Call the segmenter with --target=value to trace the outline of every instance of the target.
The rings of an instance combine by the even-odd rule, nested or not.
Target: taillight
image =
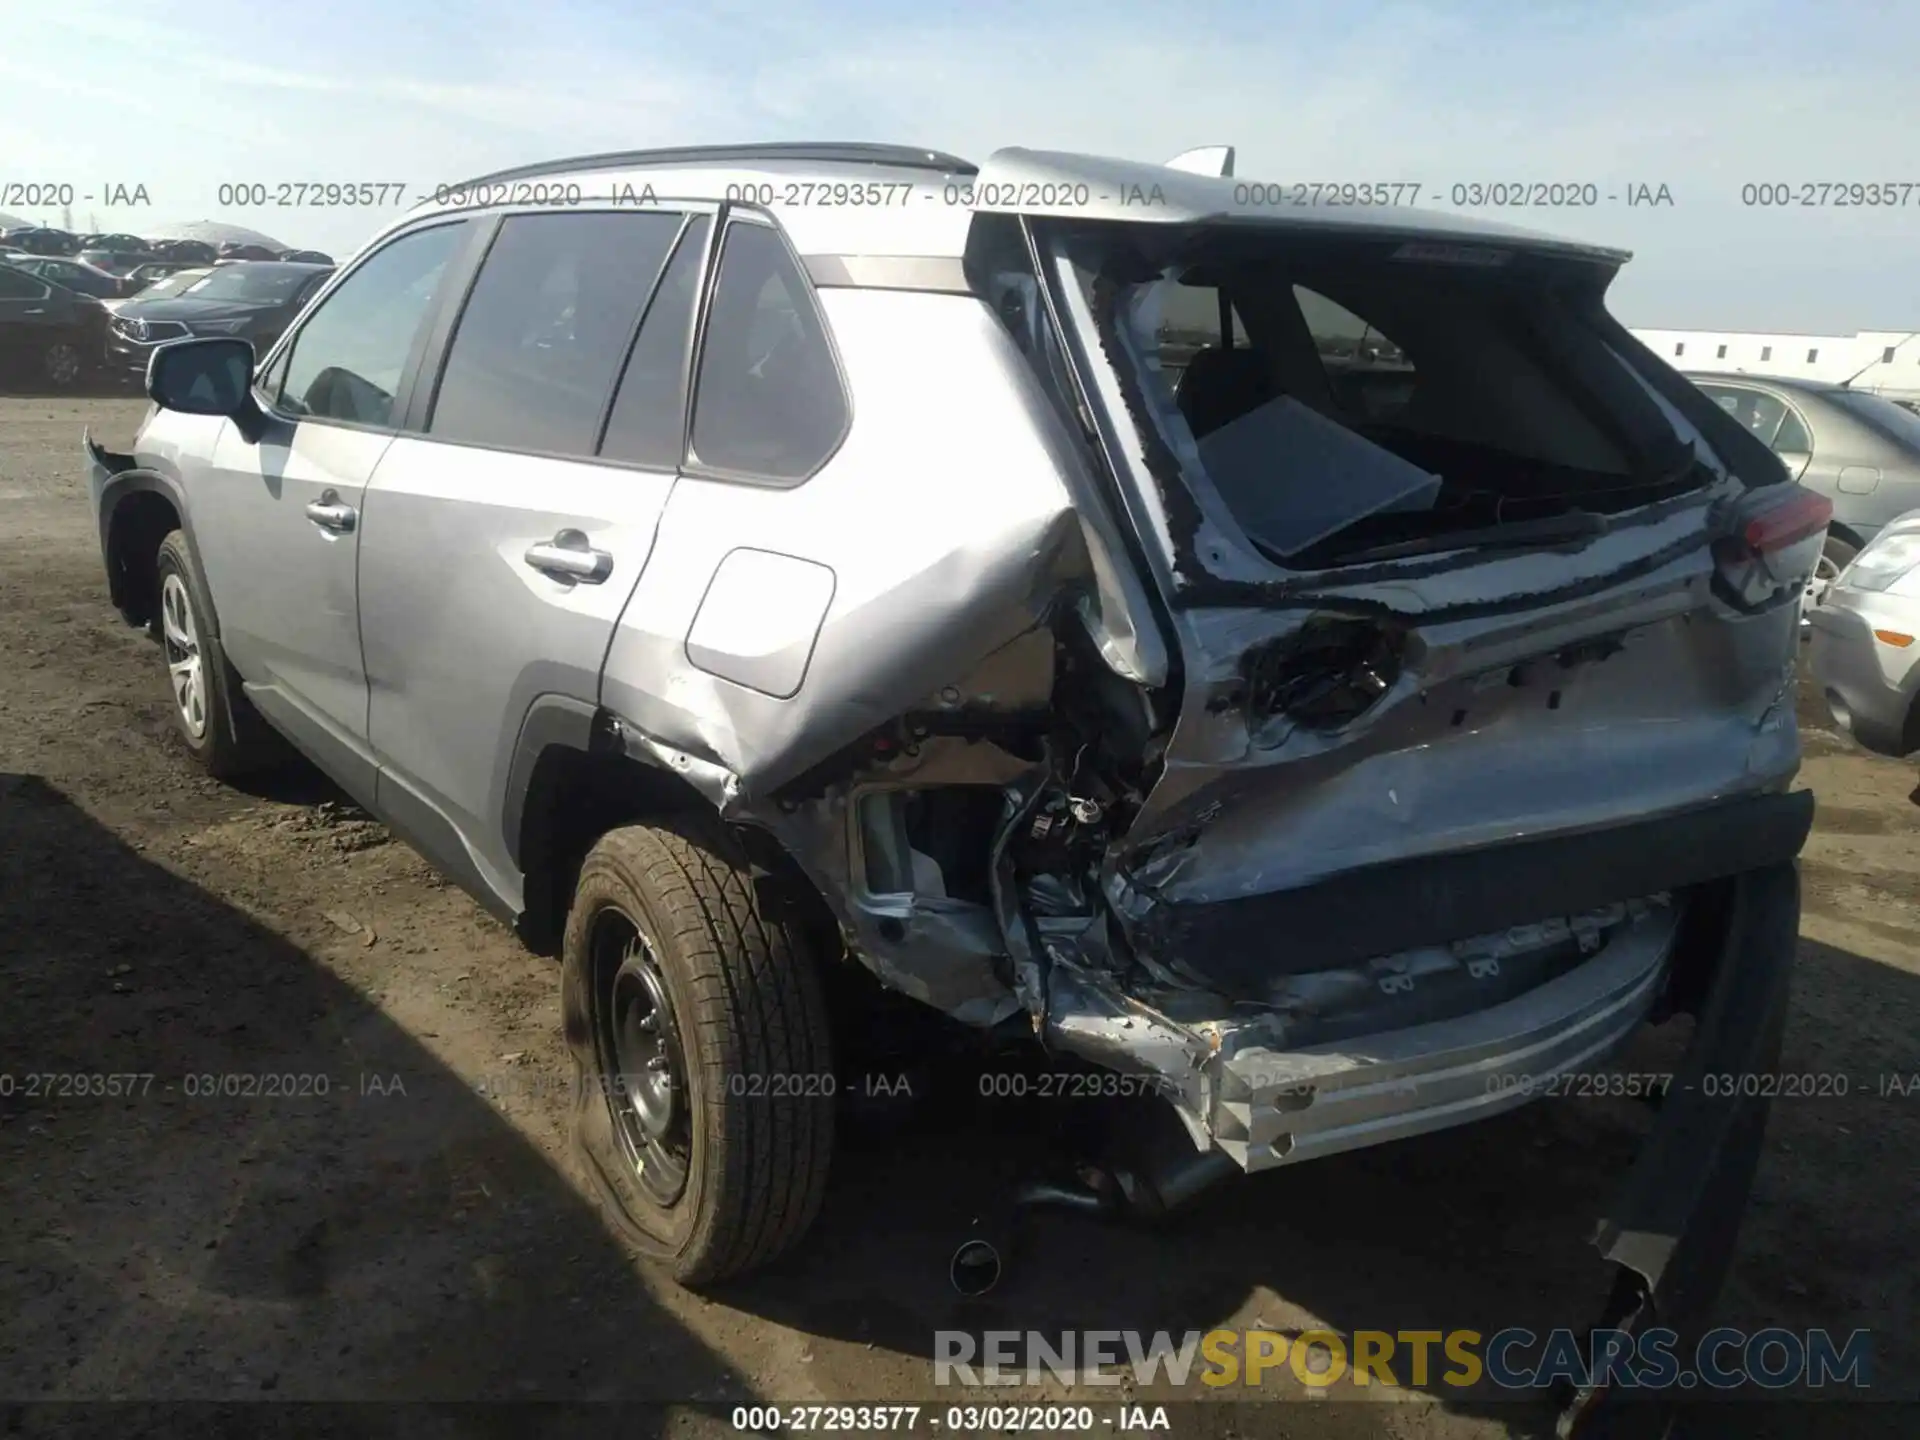
[[[1793,486],[1798,493],[1771,505],[1760,513],[1749,517],[1742,533],[1747,545],[1756,552],[1766,554],[1778,551],[1828,529],[1833,511],[1832,502],[1826,497],[1803,487]]]
[[[1714,543],[1719,593],[1741,609],[1765,608],[1786,593],[1803,591],[1818,563],[1834,507],[1828,497],[1790,482],[1751,491],[1736,505],[1722,536]]]

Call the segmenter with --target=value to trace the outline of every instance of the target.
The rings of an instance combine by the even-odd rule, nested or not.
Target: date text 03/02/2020
[[[1172,1428],[1166,1406],[1136,1403],[1111,1406],[1044,1404],[962,1404],[943,1406],[868,1404],[741,1405],[733,1408],[730,1418],[734,1431],[754,1434],[867,1432],[973,1434],[1048,1434],[1123,1431],[1169,1432]]]
[[[1373,180],[1247,181],[1234,184],[1233,203],[1250,208],[1379,207],[1445,206],[1456,209],[1551,209],[1590,208],[1618,204],[1636,208],[1671,208],[1676,202],[1671,186],[1661,181],[1539,180],[1482,180],[1442,183]]]
[[[1680,1082],[1671,1072],[1566,1072],[1541,1076],[1495,1072],[1484,1077],[1488,1094],[1516,1094],[1532,1098],[1662,1098],[1675,1088],[1713,1098],[1842,1099],[1849,1097],[1904,1098],[1920,1094],[1920,1073],[1886,1072],[1858,1075],[1845,1072],[1707,1072]]]

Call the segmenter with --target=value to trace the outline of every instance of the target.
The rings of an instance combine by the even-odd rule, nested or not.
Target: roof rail
[[[759,144],[692,146],[604,153],[541,162],[490,173],[462,183],[461,188],[526,179],[572,171],[618,169],[656,165],[742,163],[773,160],[870,165],[931,170],[945,173],[976,174],[978,167],[971,162],[943,152],[907,146],[865,142],[777,142]]]

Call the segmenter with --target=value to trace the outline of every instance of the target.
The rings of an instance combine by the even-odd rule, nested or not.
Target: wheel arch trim
[[[100,487],[97,510],[101,552],[107,570],[110,600],[125,612],[130,598],[125,589],[130,577],[122,566],[116,562],[115,527],[126,501],[139,494],[156,494],[169,503],[179,521],[178,527],[195,565],[204,581],[206,573],[185,494],[176,480],[155,471],[133,468],[113,473]],[[204,597],[208,614],[197,618],[204,622],[211,637],[218,639],[221,626],[210,592]]]

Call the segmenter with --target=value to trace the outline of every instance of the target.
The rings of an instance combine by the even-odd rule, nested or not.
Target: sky
[[[1920,6],[1846,0],[1457,0],[1453,3],[998,0],[959,5],[838,0],[657,4],[642,0],[442,0],[428,4],[257,0],[235,7],[116,0],[0,0],[0,212],[58,224],[59,211],[22,203],[16,185],[72,184],[75,226],[134,230],[155,222],[221,219],[345,258],[401,209],[222,207],[221,184],[317,182],[405,185],[409,204],[440,183],[556,156],[667,145],[796,139],[898,141],[981,159],[1005,144],[1161,160],[1199,144],[1235,144],[1238,176],[1257,180],[1421,184],[1420,203],[1450,209],[1456,183],[1590,182],[1603,198],[1595,208],[1480,208],[1475,214],[1634,250],[1612,293],[1612,309],[1631,326],[1837,332],[1920,329]],[[1743,205],[1743,186],[1869,181],[1906,185],[1903,207]],[[145,187],[149,204],[116,208],[100,203],[113,186]],[[1626,195],[1642,184],[1672,203],[1629,207]]]

